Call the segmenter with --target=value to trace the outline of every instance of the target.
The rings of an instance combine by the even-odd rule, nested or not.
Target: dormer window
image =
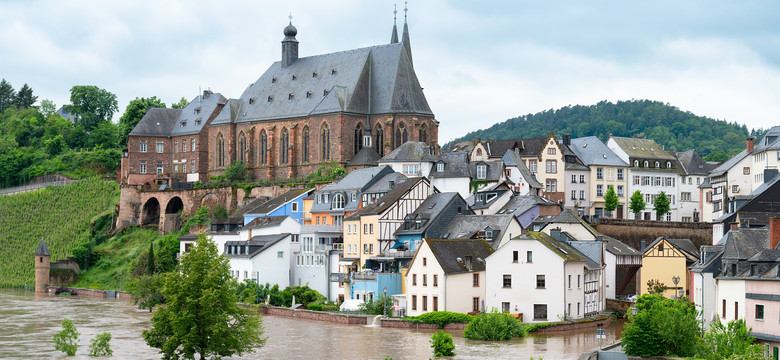
[[[313,72],[312,75],[313,78],[316,78],[318,74],[316,73],[318,72]]]
[[[644,161],[644,166],[645,168],[649,167],[649,161]]]
[[[293,93],[289,93],[288,96],[288,100],[292,100],[294,98],[294,94]]]
[[[249,104],[253,104],[254,102],[254,98],[249,98]]]
[[[271,102],[273,100],[273,96],[271,96],[269,95],[267,99],[268,102]]]
[[[200,107],[196,107],[194,110],[194,114],[199,114],[201,109]]]
[[[489,227],[488,226],[485,230],[485,238],[488,239],[492,239],[493,237],[493,230]]]
[[[661,162],[657,161],[655,163],[655,168],[660,168],[660,163]]]
[[[200,125],[201,121],[201,119],[196,119],[195,122],[196,125]],[[194,140],[193,142],[193,147],[194,145]]]
[[[756,264],[751,264],[751,267],[750,276],[754,276],[758,275],[758,265]]]
[[[180,124],[181,127],[184,127],[186,125],[186,121],[181,121]]]
[[[295,76],[297,75],[292,75],[291,79],[294,81],[294,79],[295,81],[297,77]]]
[[[328,90],[323,90],[323,96],[327,96],[328,94]]]
[[[276,83],[277,82],[277,78],[273,77],[272,79],[272,83]]]
[[[639,162],[640,161],[636,160],[634,162],[634,167],[639,167]]]
[[[443,172],[444,170],[444,166],[445,166],[443,162],[441,162],[437,164],[437,172]]]
[[[311,98],[312,94],[312,92],[311,91],[307,91],[306,94],[306,98]]]
[[[477,179],[484,179],[486,178],[486,174],[487,166],[485,165],[478,165],[477,168]]]
[[[332,69],[331,71],[331,75],[335,75],[337,71],[335,70],[337,69]]]
[[[670,169],[672,168],[672,164],[671,162],[667,162],[666,167],[668,168],[666,169]]]
[[[344,209],[345,204],[346,200],[344,196],[340,193],[338,193],[334,195],[331,209],[335,210],[339,210]]]

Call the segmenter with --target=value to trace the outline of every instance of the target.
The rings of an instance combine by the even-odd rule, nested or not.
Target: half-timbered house
[[[641,286],[641,293],[645,294],[651,292],[648,286],[648,281],[657,281],[666,286],[664,296],[672,298],[685,296],[689,296],[690,274],[687,269],[699,260],[699,250],[690,239],[674,239],[659,237],[646,249],[643,255],[641,277],[643,282]]]

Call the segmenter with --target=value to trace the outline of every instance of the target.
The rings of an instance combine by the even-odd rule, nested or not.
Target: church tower
[[[50,271],[50,259],[51,255],[45,243],[43,237],[35,253],[35,293],[45,293],[49,281]]]
[[[298,58],[298,42],[295,36],[297,35],[297,30],[291,23],[292,15],[289,16],[290,21],[289,25],[285,27],[283,33],[285,37],[282,42],[282,54],[281,67],[285,68],[295,62]]]
[[[394,23],[391,36],[391,44],[398,43],[399,41],[398,37],[397,24],[396,25],[397,20],[396,17],[397,13],[397,9],[394,8]]]
[[[407,21],[407,13],[408,9],[405,1],[404,16],[404,24],[402,36],[402,40],[403,45],[406,50],[409,61],[413,68],[413,64],[411,48],[410,39]]]

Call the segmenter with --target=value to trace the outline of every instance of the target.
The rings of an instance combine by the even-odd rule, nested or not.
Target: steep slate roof
[[[474,141],[460,141],[453,144],[448,148],[448,152],[457,152],[464,151],[469,154],[474,150],[472,149],[476,146]]]
[[[616,137],[612,137],[621,149],[627,153],[630,158],[669,160],[676,160],[674,156],[673,156],[663,149],[663,147],[658,144],[653,140],[640,138]]]
[[[241,110],[234,119],[227,119],[236,123],[298,117],[343,112],[359,114],[377,114],[396,113],[433,115],[422,91],[411,62],[411,58],[403,43],[394,43],[300,58],[283,68],[281,61],[274,62],[261,76],[244,91],[239,100]],[[223,116],[220,122],[226,121]]]
[[[604,235],[603,238],[606,242],[605,246],[605,250],[617,256],[621,255],[634,256],[642,256],[641,252],[622,242],[616,239],[609,236]]]
[[[780,126],[775,126],[770,128],[761,140],[756,144],[753,152],[758,152],[768,150],[776,150],[780,149]]]
[[[494,251],[486,241],[482,240],[459,240],[437,239],[426,239],[428,246],[445,273],[446,274],[452,274],[485,271],[485,263],[477,258],[484,260]],[[471,272],[465,267],[465,260],[463,263],[457,261],[458,257],[464,260],[467,256],[471,256]]]
[[[200,133],[208,120],[219,105],[225,104],[227,100],[223,95],[206,90],[203,94],[196,97],[182,109],[172,130],[170,136],[176,136],[196,134]]]
[[[421,181],[425,179],[421,177],[417,177],[415,178],[410,178],[400,184],[398,184],[390,191],[370,205],[366,206],[346,217],[344,220],[355,220],[360,218],[360,216],[367,215],[374,215],[379,214],[385,211]]]
[[[352,190],[361,190],[376,176],[382,173],[389,172],[393,172],[389,166],[382,166],[380,167],[373,167],[354,170],[337,182],[329,184],[318,191],[319,192],[341,191]]]
[[[512,150],[508,150],[502,158],[502,160],[506,166],[514,166],[520,171],[521,175],[529,185],[532,188],[540,189],[544,187],[536,178],[530,171],[522,160],[518,152]]]
[[[730,230],[717,245],[724,245],[724,253],[723,258],[730,260],[746,260],[750,258],[768,247],[769,228],[739,228],[736,230]]]
[[[395,184],[399,184],[407,180],[406,176],[400,173],[393,172],[385,175],[365,189],[363,189],[363,193],[370,194],[385,193],[391,190],[395,185]]]
[[[489,226],[494,232],[494,242],[490,245],[497,246],[500,239],[506,231],[514,216],[510,214],[496,214],[492,215],[459,215],[455,216],[445,230],[442,231],[443,237],[450,239],[473,239],[479,231],[482,231]]]
[[[266,214],[271,212],[276,209],[301,196],[313,191],[315,189],[294,189],[286,192],[246,212],[245,215],[258,214]]]
[[[499,158],[503,156],[507,151],[520,147],[520,144],[518,140],[492,140],[483,142],[483,146],[486,148],[489,158]]]
[[[369,146],[370,147],[363,147],[352,159],[347,162],[346,166],[377,166],[377,161],[381,158],[380,156],[373,147]]]
[[[602,268],[601,264],[602,262],[602,243],[597,241],[573,241],[565,243],[580,253],[584,259],[586,268],[593,270]]]
[[[229,256],[239,258],[251,258],[266,250],[278,242],[290,236],[289,232],[280,234],[264,235],[253,236],[249,241],[228,241],[224,244],[227,246],[238,245],[249,245],[249,250],[248,254],[244,253],[240,254],[229,254]]]
[[[256,229],[281,225],[283,221],[289,217],[285,215],[283,216],[274,216],[260,217],[253,219],[250,223],[246,224],[245,228],[251,228]]]
[[[586,258],[580,252],[563,242],[557,241],[545,233],[532,231],[524,235],[517,238],[536,240],[544,245],[558,256],[567,261],[580,261],[585,262]]]
[[[532,138],[522,139],[518,140],[521,146],[519,152],[520,156],[522,157],[539,156],[541,151],[547,144],[548,137],[542,137],[538,138]]]
[[[572,139],[570,148],[584,164],[589,166],[593,165],[616,166],[629,166],[601,141],[594,136],[580,138]]]
[[[708,166],[695,150],[692,149],[687,151],[681,152],[674,152],[683,170],[685,175],[707,175],[709,168]]]
[[[493,181],[497,181],[501,178],[503,171],[503,163],[500,161],[481,161],[477,162],[472,162],[468,165],[472,180],[473,179],[477,179],[477,167],[481,164],[487,165],[485,177],[486,178],[478,180]]]
[[[419,161],[426,162],[436,162],[436,155],[432,154],[430,146],[423,142],[412,141],[408,141],[395,149],[383,157],[378,161],[379,163],[392,162],[406,162],[410,161],[419,162]]]
[[[430,225],[437,221],[437,218],[452,200],[459,195],[457,192],[447,192],[445,193],[436,193],[432,194],[413,212],[409,215],[413,220],[418,214],[423,219],[428,221],[423,223],[420,229],[411,229],[405,230],[403,225],[396,230],[395,235],[410,234],[420,234],[425,232]]]
[[[433,178],[459,178],[463,177],[467,178],[471,176],[469,168],[469,153],[465,151],[458,151],[452,152],[441,153],[436,162],[444,162],[444,172],[439,172],[436,165],[432,168],[430,175]]]
[[[558,203],[552,201],[536,195],[532,195],[513,195],[510,199],[498,212],[500,214],[506,214],[511,213],[515,216],[519,216],[538,205],[558,205]]]
[[[154,108],[149,108],[144,116],[128,135],[134,136],[145,136],[166,137],[170,135],[176,124],[182,109]],[[152,151],[154,145],[150,145]]]
[[[726,173],[730,169],[743,159],[749,155],[746,149],[744,149],[711,171],[709,175],[711,177],[715,177],[720,176]]]
[[[36,256],[51,256],[51,254],[47,247],[43,238],[41,238],[41,240],[37,249],[35,253],[33,254]]]
[[[720,271],[722,255],[725,247],[716,245],[702,245],[700,251],[703,255],[705,257],[688,268],[691,272],[707,273],[717,273]]]

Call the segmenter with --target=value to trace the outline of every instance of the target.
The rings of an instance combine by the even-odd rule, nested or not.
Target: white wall
[[[735,319],[735,310],[734,304],[736,301],[738,310],[738,319],[745,319],[745,281],[740,279],[728,280],[718,279],[716,280],[717,290],[717,301],[715,305],[717,309],[717,314],[721,316],[721,320],[730,321]],[[722,312],[723,308],[722,304],[724,299],[726,302],[726,308],[725,319]]]
[[[253,268],[258,272],[260,284],[270,283],[271,285],[278,284],[281,290],[291,285],[290,280],[291,275],[290,260],[291,256],[290,247],[290,238],[289,236],[284,239],[277,242],[253,257],[252,259]],[[282,252],[282,257],[277,256],[279,252]]]
[[[704,273],[692,272],[693,292],[694,303],[696,306],[697,310],[702,311],[703,320],[708,324],[718,317],[716,285],[712,273]],[[733,308],[733,301],[731,305]]]
[[[407,272],[406,279],[406,290],[407,312],[407,316],[416,316],[424,313],[433,311],[432,301],[434,296],[438,297],[439,305],[438,311],[446,310],[444,305],[446,302],[444,289],[445,279],[443,270],[428,246],[427,242],[423,242]],[[433,287],[433,276],[438,275],[438,287]],[[423,296],[427,296],[427,310],[423,310]],[[417,297],[417,308],[413,310],[413,296]],[[423,286],[423,277],[427,275],[427,286]],[[417,279],[416,285],[412,284],[415,274]],[[423,265],[425,261],[428,265]]]
[[[605,288],[606,298],[615,299],[616,294],[616,267],[617,257],[610,252],[604,251],[605,256],[604,258],[606,267],[604,270],[606,274],[605,277]]]
[[[575,240],[591,241],[596,240],[596,237],[581,224],[579,223],[575,224],[569,223],[548,223],[541,231],[549,235],[551,230],[556,228],[560,228],[562,232],[566,232],[572,236],[573,236]]]
[[[433,178],[432,182],[433,186],[441,192],[457,192],[465,199],[470,196],[470,178],[464,177],[459,178]]]
[[[480,306],[485,297],[485,272],[473,272],[447,275],[445,288],[446,306],[443,310],[461,313],[468,313],[473,311],[473,298],[478,297],[480,300]],[[473,277],[475,273],[479,278],[479,286],[473,286]]]

